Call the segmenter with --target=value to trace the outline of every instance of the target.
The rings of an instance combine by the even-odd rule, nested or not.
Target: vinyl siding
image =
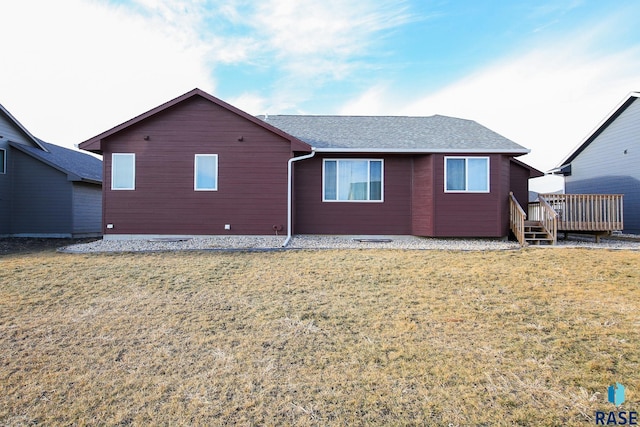
[[[412,198],[412,234],[422,236],[433,236],[434,213],[435,214],[433,199],[434,185],[434,180],[433,155],[426,155],[424,156],[416,156],[413,161]]]
[[[431,154],[414,156],[384,156],[384,203],[322,202],[322,158],[336,158],[335,155],[318,155],[295,165],[295,220],[294,233],[299,234],[410,234],[435,237],[503,237],[508,235],[508,195],[510,187],[510,157],[501,155],[483,155],[490,158],[490,193],[444,193],[444,155]],[[360,156],[342,156],[350,158],[376,158],[365,154]]]
[[[295,217],[294,234],[326,234],[401,235],[411,234],[411,167],[412,158],[408,156],[386,156],[362,154],[357,156],[331,155],[317,155],[312,158],[295,164]],[[384,179],[384,202],[342,202],[336,201],[322,202],[322,166],[324,158],[384,159]]]
[[[0,139],[0,146],[4,142],[10,141],[26,145],[35,147],[36,146],[30,138],[29,138],[9,119],[0,111],[0,136],[2,136],[2,139]]]
[[[33,146],[34,145],[26,136],[23,132],[16,127],[14,123],[10,120],[0,111],[0,149],[5,149],[6,163],[6,169],[5,174],[0,174],[0,236],[11,234],[11,207],[12,203],[11,196],[11,187],[13,180],[13,176],[14,168],[11,163],[12,157],[11,149],[8,143],[11,141]]]
[[[528,182],[530,175],[530,170],[514,162],[510,162],[510,189],[523,209],[527,210],[529,200],[528,189]]]
[[[490,193],[445,193],[444,188],[444,155],[433,155],[434,169],[434,206],[435,212],[433,236],[438,237],[505,237],[508,233],[508,216],[509,156],[472,154],[471,156],[490,157]]]
[[[571,162],[572,175],[565,177],[565,189],[566,193],[583,194],[624,194],[624,218],[625,232],[634,233],[640,233],[640,142],[638,138],[640,131],[640,101],[636,100],[628,107]]]
[[[104,149],[104,232],[110,234],[167,234],[176,235],[275,234],[274,226],[286,234],[287,214],[287,161],[292,155],[289,141],[201,97],[193,97],[117,133],[101,142]],[[111,190],[111,155],[113,153],[136,153],[135,190]],[[218,191],[194,191],[194,154],[218,154]],[[113,229],[107,229],[105,224],[113,224]],[[231,230],[225,230],[225,224],[230,224]]]
[[[11,206],[12,202],[11,197],[12,169],[11,162],[12,156],[8,144],[4,138],[0,140],[0,149],[5,150],[6,166],[4,174],[0,174],[0,236],[4,236],[10,234],[11,212]]]
[[[19,234],[71,236],[72,209],[71,190],[72,183],[68,181],[66,175],[16,150],[12,150],[13,186],[12,194],[11,229],[11,234]]]
[[[102,193],[99,185],[78,182],[72,184],[73,198],[73,227],[72,231],[74,236],[89,235],[97,235],[101,234],[102,226]]]

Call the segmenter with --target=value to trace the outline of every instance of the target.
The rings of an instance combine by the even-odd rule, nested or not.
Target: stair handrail
[[[558,220],[558,214],[548,202],[544,197],[539,195],[538,198],[539,202],[538,211],[538,218],[545,230],[549,233],[553,240],[553,245],[557,244]]]
[[[527,244],[525,237],[524,225],[526,217],[526,214],[523,208],[522,208],[512,192],[508,195],[510,196],[509,203],[510,201],[510,229],[514,234],[521,246],[526,246]]]

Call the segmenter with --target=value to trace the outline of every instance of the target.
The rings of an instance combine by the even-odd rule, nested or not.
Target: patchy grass
[[[607,386],[618,380],[628,388],[623,410],[638,410],[640,395],[640,256],[638,252],[571,249],[474,252],[366,250],[296,251],[265,253],[181,253],[72,255],[50,252],[18,254],[0,257],[0,424],[7,425],[444,425],[593,425],[594,411],[616,409],[606,401]]]

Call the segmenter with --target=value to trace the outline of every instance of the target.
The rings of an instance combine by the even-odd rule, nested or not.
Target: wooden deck
[[[511,213],[511,229],[518,240],[522,245],[529,244],[527,237],[524,232],[525,221],[529,224],[538,224],[549,234],[549,241],[554,245],[557,241],[557,232],[578,232],[595,234],[598,242],[600,235],[623,229],[623,195],[617,194],[539,194],[539,202],[529,203],[527,213],[523,219],[522,210],[512,194],[510,199]]]

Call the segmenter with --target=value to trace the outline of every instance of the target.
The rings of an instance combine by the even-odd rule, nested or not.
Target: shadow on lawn
[[[80,239],[66,238],[32,238],[11,237],[7,238],[0,238],[0,256],[5,255],[23,253],[33,253],[54,251],[61,247],[75,244],[88,243],[96,240],[96,238],[84,238]]]

